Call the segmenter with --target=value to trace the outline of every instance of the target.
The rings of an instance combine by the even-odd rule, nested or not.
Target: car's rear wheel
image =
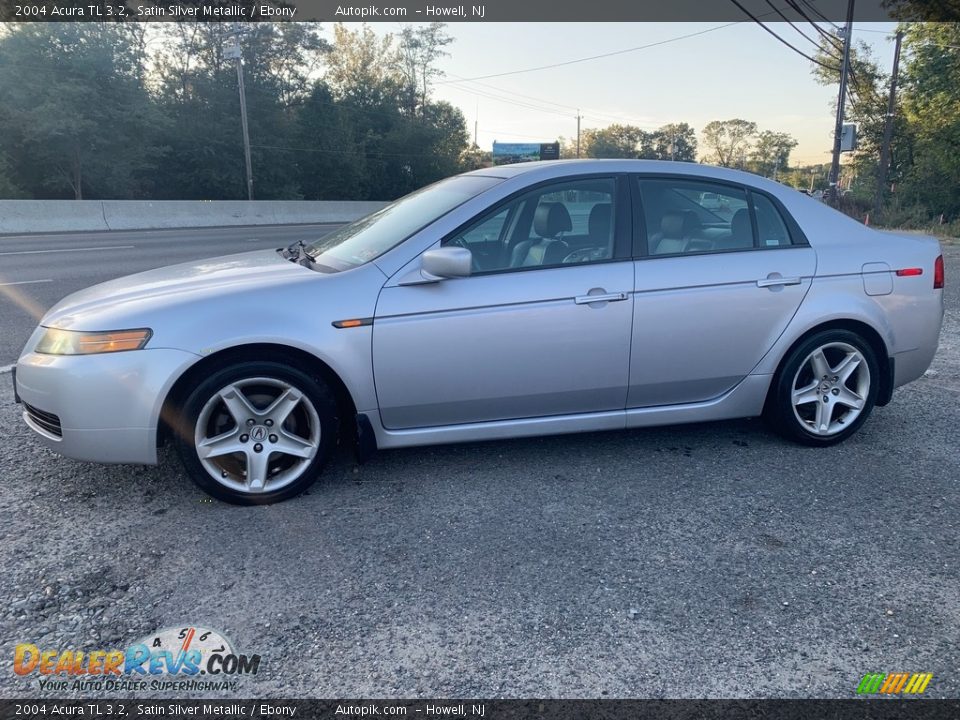
[[[854,332],[837,329],[817,333],[796,347],[786,359],[776,376],[765,414],[770,422],[782,435],[802,443],[817,446],[831,445],[843,441],[857,431],[866,420],[874,406],[878,392],[880,373],[876,355],[869,342]]]
[[[302,370],[270,361],[244,363],[223,368],[201,381],[188,396],[183,406],[183,431],[176,435],[179,456],[188,474],[201,489],[213,496],[230,503],[248,505],[274,503],[299,494],[315,482],[335,444],[337,429],[336,404],[332,393],[323,381]]]

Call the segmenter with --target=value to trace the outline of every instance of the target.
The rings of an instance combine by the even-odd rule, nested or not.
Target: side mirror
[[[466,248],[448,246],[424,252],[421,257],[421,271],[426,280],[434,280],[446,278],[456,278],[470,276],[472,267],[472,252]]]

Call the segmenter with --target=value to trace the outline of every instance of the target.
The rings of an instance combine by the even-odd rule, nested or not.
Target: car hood
[[[115,315],[118,310],[132,318],[143,312],[233,293],[254,291],[263,287],[312,279],[320,275],[310,269],[286,260],[276,250],[262,250],[213,258],[170,266],[126,276],[95,285],[67,296],[51,309],[40,323],[45,326],[67,329],[101,330],[113,328],[93,327],[105,316]]]

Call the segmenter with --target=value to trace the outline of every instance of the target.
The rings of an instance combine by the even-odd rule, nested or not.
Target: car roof
[[[689,162],[628,159],[570,159],[519,163],[496,166],[473,171],[466,174],[509,179],[525,175],[535,176],[539,179],[558,178],[573,174],[612,172],[689,175],[751,185],[782,188],[782,185],[752,173],[715,166]]]

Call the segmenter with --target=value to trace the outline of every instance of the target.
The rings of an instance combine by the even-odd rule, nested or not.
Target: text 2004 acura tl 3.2
[[[630,161],[560,161],[491,168],[443,180],[309,245],[240,254],[155,270],[108,282],[67,297],[44,317],[18,361],[15,379],[27,423],[48,446],[68,456],[101,462],[156,463],[158,443],[172,441],[193,481],[212,495],[237,504],[278,501],[301,492],[316,479],[342,431],[355,436],[361,455],[379,448],[624,428],[764,415],[784,436],[816,446],[847,439],[900,386],[921,376],[935,355],[943,314],[943,259],[936,239],[878,233],[787,187],[749,174],[689,164]]]

